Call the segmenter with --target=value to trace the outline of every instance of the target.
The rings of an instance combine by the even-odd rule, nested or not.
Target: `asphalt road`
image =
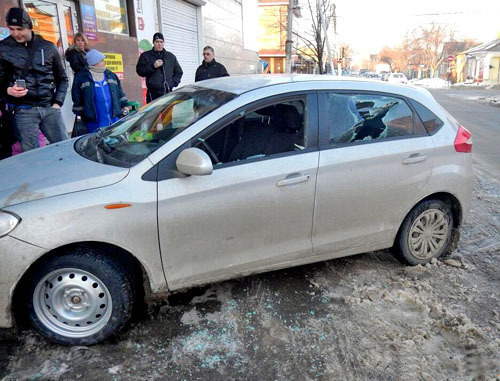
[[[429,89],[438,102],[460,122],[465,127],[473,134],[473,157],[475,165],[482,167],[485,171],[496,179],[500,179],[500,107],[496,107],[478,98],[500,97],[500,90],[466,89]]]

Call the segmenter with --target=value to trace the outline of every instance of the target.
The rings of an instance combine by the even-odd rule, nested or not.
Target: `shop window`
[[[130,35],[129,28],[126,0],[95,0],[95,11],[98,31],[123,35]]]
[[[53,4],[42,1],[33,1],[25,4],[26,9],[33,23],[33,31],[38,34],[39,34],[45,39],[51,42],[60,49],[62,49],[61,31],[60,29],[56,4]]]

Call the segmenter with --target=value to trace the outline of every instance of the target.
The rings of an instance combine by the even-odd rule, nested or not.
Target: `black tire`
[[[441,200],[428,200],[422,202],[412,209],[403,222],[397,240],[396,245],[405,261],[411,265],[425,264],[430,263],[433,258],[439,258],[450,250],[452,238],[452,232],[454,225],[453,217],[450,206]]]
[[[66,345],[92,345],[120,332],[130,320],[136,302],[132,279],[122,265],[104,251],[96,248],[78,248],[62,255],[52,257],[38,264],[31,270],[24,287],[24,301],[23,306],[31,324],[41,335],[56,343]]]

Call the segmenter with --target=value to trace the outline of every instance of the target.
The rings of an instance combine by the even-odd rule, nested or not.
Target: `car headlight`
[[[0,238],[5,236],[12,232],[21,221],[21,218],[11,213],[3,211],[0,211]]]

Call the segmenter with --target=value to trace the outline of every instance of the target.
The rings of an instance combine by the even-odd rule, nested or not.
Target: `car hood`
[[[118,182],[128,175],[129,169],[101,164],[87,159],[79,155],[74,149],[75,140],[67,140],[5,159],[0,161],[0,208],[35,200],[68,193],[106,186]]]

